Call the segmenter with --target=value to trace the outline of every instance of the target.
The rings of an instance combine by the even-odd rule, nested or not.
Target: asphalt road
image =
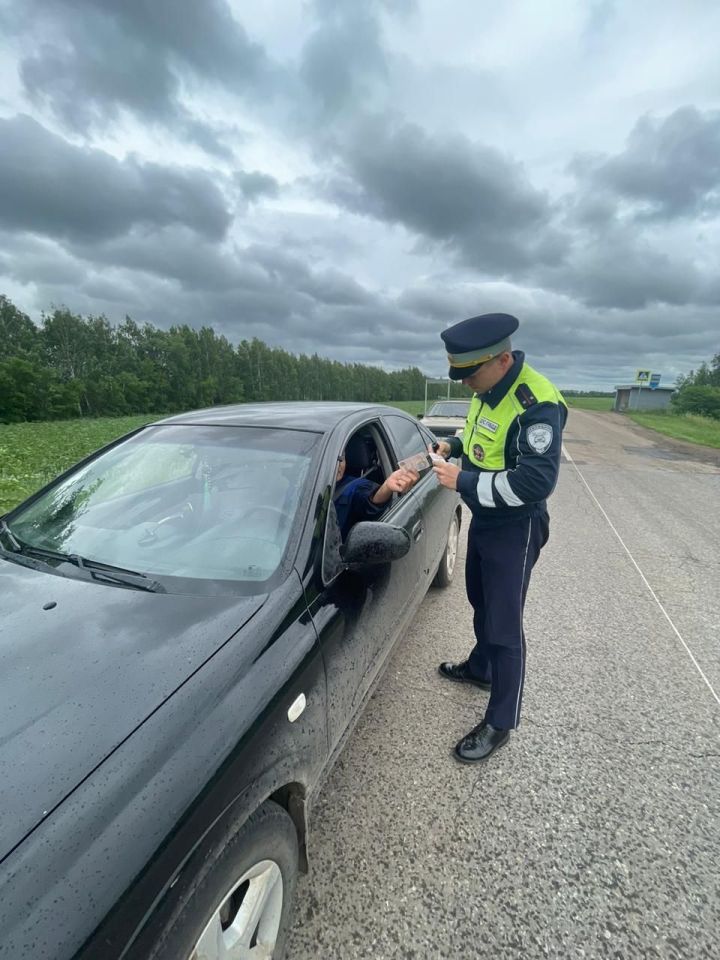
[[[288,953],[290,960],[351,960],[355,958],[523,958],[718,958],[720,945],[720,457],[691,454],[613,415],[571,411],[560,481],[551,501],[551,538],[535,570],[527,605],[528,665],[522,724],[509,743],[482,768],[459,765],[451,756],[452,745],[482,717],[487,694],[443,681],[435,670],[440,659],[463,659],[471,645],[471,619],[460,569],[450,590],[430,592],[403,640],[314,808],[310,849],[312,873],[299,884],[296,918]]]

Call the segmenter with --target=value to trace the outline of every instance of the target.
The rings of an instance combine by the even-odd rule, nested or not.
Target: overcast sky
[[[439,331],[466,316],[494,311],[515,313],[522,323],[514,344],[561,387],[610,388],[643,366],[662,373],[664,384],[720,351],[720,4],[712,0],[272,0],[264,4],[214,0],[0,0],[0,290],[35,319],[52,306],[157,324],[211,325],[234,341],[255,336],[286,349],[393,367],[414,364],[433,376],[447,373]]]

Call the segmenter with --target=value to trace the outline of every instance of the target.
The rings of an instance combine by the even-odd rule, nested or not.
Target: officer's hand
[[[403,493],[412,487],[419,479],[419,474],[415,471],[400,468],[389,475],[386,481],[388,488],[394,492]]]
[[[446,441],[441,440],[433,444],[428,444],[428,452],[447,458],[451,452],[451,445]]]
[[[457,479],[461,471],[455,464],[444,462],[446,463],[434,463],[433,470],[441,484],[446,487],[453,490],[457,490]]]

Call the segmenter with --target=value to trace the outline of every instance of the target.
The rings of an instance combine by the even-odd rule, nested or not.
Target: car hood
[[[261,607],[267,595],[246,597],[195,597],[143,592],[58,576],[0,559],[0,810],[0,860],[16,845]]]

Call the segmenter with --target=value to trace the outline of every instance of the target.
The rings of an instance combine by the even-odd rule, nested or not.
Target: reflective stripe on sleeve
[[[492,489],[492,479],[494,474],[491,472],[480,472],[477,483],[477,494],[480,505],[484,507],[495,507]]]
[[[519,498],[513,491],[508,481],[507,471],[503,471],[495,475],[495,488],[498,493],[506,504],[511,507],[524,506],[524,501]]]

